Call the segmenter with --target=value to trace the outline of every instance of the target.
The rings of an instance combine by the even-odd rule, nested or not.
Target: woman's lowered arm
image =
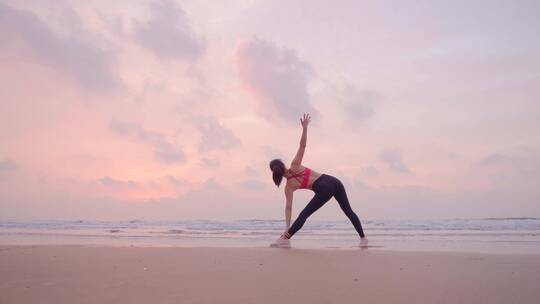
[[[285,216],[286,226],[285,231],[287,231],[288,230],[290,226],[292,209],[293,195],[293,191],[291,188],[285,187],[286,204],[285,211]]]

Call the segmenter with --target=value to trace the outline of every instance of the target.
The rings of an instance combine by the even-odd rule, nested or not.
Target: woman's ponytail
[[[271,169],[273,173],[272,177],[275,184],[279,187],[286,169],[284,163],[279,159],[275,159],[270,162],[270,169]]]

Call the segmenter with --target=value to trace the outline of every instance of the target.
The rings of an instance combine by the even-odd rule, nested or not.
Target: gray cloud
[[[201,162],[205,165],[210,168],[216,168],[220,166],[220,162],[219,159],[201,158]]]
[[[506,176],[509,177],[508,173],[513,173],[523,177],[537,179],[540,175],[540,159],[538,151],[527,149],[523,151],[507,152],[503,153],[499,152],[492,153],[476,162],[477,167],[500,170],[506,172]]]
[[[381,151],[378,158],[387,164],[389,168],[397,172],[406,173],[410,172],[408,167],[404,164],[400,150],[396,148],[390,148],[392,149],[388,149]]]
[[[5,158],[5,159],[0,160],[0,172],[14,171],[17,170],[18,166],[17,166],[16,162],[9,158]]]
[[[169,175],[166,177],[168,181],[172,184],[177,187],[180,187],[186,185],[186,182],[184,180],[180,180],[175,177],[171,175]]]
[[[134,188],[138,186],[138,185],[135,181],[129,180],[123,181],[125,180],[120,180],[112,178],[108,176],[104,176],[98,181],[104,185],[114,187],[119,187]]]
[[[253,177],[259,177],[261,174],[262,173],[258,170],[250,166],[246,166],[248,167],[245,167],[244,171],[248,176]]]
[[[292,123],[297,124],[303,113],[309,112],[314,119],[318,116],[318,111],[312,106],[308,92],[308,83],[313,74],[312,67],[306,62],[299,58],[294,50],[286,48],[280,48],[273,43],[256,38],[251,39],[239,45],[236,52],[236,59],[241,79],[244,85],[259,101],[259,115],[264,118],[273,121]]]
[[[152,146],[154,153],[154,158],[161,163],[166,164],[170,164],[185,161],[185,154],[182,149],[167,141],[164,134],[158,132],[146,130],[137,124],[117,121],[112,121],[110,124],[110,128],[115,134],[133,138],[151,146]]]
[[[462,157],[464,156],[460,154],[455,152],[449,152],[448,154],[447,152],[447,157],[452,160],[456,160],[464,158]]]
[[[282,160],[282,161],[286,163],[287,159],[287,158],[282,152],[278,150],[273,147],[265,145],[266,146],[261,146],[260,148],[265,156],[268,160],[269,161],[273,159],[278,158]]]
[[[194,60],[200,57],[204,52],[204,45],[202,40],[196,37],[194,33],[190,29],[185,11],[177,5],[174,1],[165,0],[154,2],[151,6],[152,16],[147,22],[136,21],[134,33],[135,40],[143,47],[151,51],[160,58],[187,60]]]
[[[379,172],[376,167],[372,166],[365,166],[367,167],[362,167],[360,171],[362,172],[360,173],[371,176],[375,176],[379,174]]]
[[[262,191],[266,189],[266,184],[258,180],[250,179],[249,180],[245,180],[240,183],[240,186],[245,189],[247,190],[254,191]]]
[[[199,146],[199,151],[204,152],[217,149],[229,149],[241,145],[240,139],[229,129],[223,126],[219,122],[216,117],[209,117],[198,120],[196,123],[196,126],[201,134],[201,142]]]
[[[490,166],[506,164],[517,164],[519,163],[519,159],[514,157],[509,157],[511,156],[500,154],[502,153],[495,152],[483,158],[478,161],[478,165],[483,166]]]
[[[348,121],[351,126],[359,126],[374,115],[373,103],[375,99],[375,95],[374,92],[367,90],[359,90],[355,87],[351,85],[346,85],[341,93],[341,97],[343,105],[343,109]]]
[[[22,42],[23,47],[31,53],[35,60],[41,64],[62,72],[70,78],[77,82],[82,88],[96,92],[110,91],[120,85],[120,81],[113,67],[116,60],[115,53],[103,49],[91,42],[89,35],[80,25],[80,20],[76,20],[77,26],[69,28],[69,35],[63,36],[56,33],[42,20],[32,12],[17,9],[0,3],[0,33],[3,37],[0,43],[0,49],[11,49],[16,52],[21,44],[9,41],[9,39]],[[70,18],[79,18],[74,12]]]

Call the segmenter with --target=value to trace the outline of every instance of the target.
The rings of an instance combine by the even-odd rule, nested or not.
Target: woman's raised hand
[[[303,118],[300,119],[302,127],[305,128],[307,127],[310,121],[311,116],[310,118],[309,114],[304,113]]]

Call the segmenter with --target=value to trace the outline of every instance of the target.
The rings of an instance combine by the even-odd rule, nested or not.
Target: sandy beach
[[[382,250],[320,249],[224,248],[130,247],[54,245],[50,246],[0,246],[0,303],[363,303],[538,303],[540,296],[540,255],[487,254],[455,252],[403,252]]]

